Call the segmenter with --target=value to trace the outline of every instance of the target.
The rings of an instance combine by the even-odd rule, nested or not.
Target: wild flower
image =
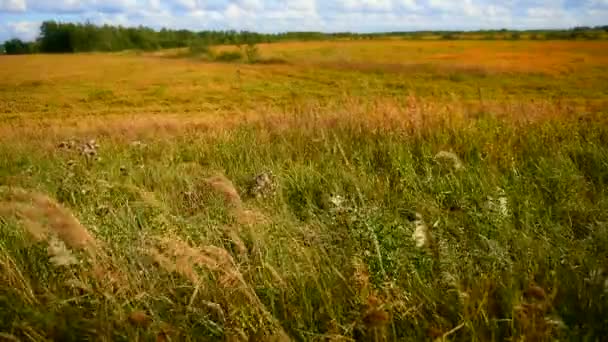
[[[444,163],[449,164],[453,169],[458,171],[459,170],[464,169],[464,166],[460,159],[455,153],[446,151],[441,151],[435,155],[435,160],[440,163]]]
[[[412,238],[416,242],[416,247],[421,248],[430,247],[430,233],[427,225],[423,219],[421,214],[417,213],[416,212],[415,229]]]

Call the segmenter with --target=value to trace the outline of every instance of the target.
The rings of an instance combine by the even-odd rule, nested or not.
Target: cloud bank
[[[251,30],[261,32],[303,31],[323,31],[327,32],[346,31],[362,32],[427,30],[468,30],[510,28],[525,29],[604,25],[608,24],[608,0],[384,0],[0,0],[0,41],[13,37],[30,40],[37,36],[40,22],[50,19],[62,21],[88,21],[99,24],[118,24],[126,26],[142,25],[157,28],[164,27],[197,30],[222,29]]]

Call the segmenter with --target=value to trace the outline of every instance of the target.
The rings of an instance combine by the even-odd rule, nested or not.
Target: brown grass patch
[[[257,210],[244,208],[242,199],[233,183],[224,175],[219,173],[211,177],[205,179],[204,182],[210,186],[213,190],[222,196],[230,208],[230,212],[235,218],[239,224],[246,225],[252,225],[265,222],[266,220],[263,214]]]
[[[23,300],[28,304],[31,305],[37,304],[38,302],[30,284],[29,279],[25,277],[16,263],[11,256],[0,250],[0,279],[4,285],[5,284],[11,288],[18,290]]]
[[[248,284],[231,254],[225,249],[211,245],[200,247],[195,247],[176,237],[156,237],[152,239],[155,244],[146,251],[161,268],[169,272],[180,274],[194,284],[196,288],[190,302],[193,303],[199,288],[203,287],[204,275],[201,271],[206,270],[215,279],[221,302],[227,307],[229,312],[235,312],[241,309],[253,310],[260,320],[264,321],[271,326],[273,331],[283,332],[277,321],[268,311],[255,292],[252,286]]]
[[[47,195],[37,192],[15,187],[9,188],[3,187],[0,191],[5,200],[0,202],[0,215],[13,216],[19,220],[27,234],[35,241],[46,243],[50,263],[57,267],[63,267],[80,264],[79,257],[83,257],[88,261],[90,269],[84,271],[83,276],[93,278],[100,287],[99,290],[105,293],[112,293],[116,294],[128,290],[128,277],[115,265],[115,261],[107,254],[103,246],[79,221],[70,210],[66,208]],[[81,251],[81,254],[73,254],[75,250]]]
[[[4,192],[6,195],[7,201],[0,202],[0,214],[13,214],[21,220],[27,232],[37,241],[48,240],[51,235],[55,235],[70,248],[80,249],[94,255],[99,246],[97,241],[72,213],[70,210],[64,207],[48,196],[44,194],[19,188],[6,188]]]
[[[209,185],[212,189],[224,197],[226,203],[234,208],[242,208],[242,201],[240,196],[237,190],[234,185],[227,177],[222,174],[217,174],[213,176],[205,179],[205,183]]]
[[[343,61],[338,61],[334,62],[320,62],[317,67],[325,68],[344,71],[373,72],[371,73],[402,73],[406,74],[419,73],[435,73],[441,75],[447,76],[454,73],[470,75],[480,77],[484,77],[493,73],[498,73],[498,71],[487,68],[462,64],[448,65],[434,65],[430,63],[411,63],[407,64],[403,63],[372,63],[368,61],[363,62]]]

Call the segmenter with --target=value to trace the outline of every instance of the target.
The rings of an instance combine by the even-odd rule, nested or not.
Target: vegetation
[[[30,43],[24,42],[18,39],[11,39],[13,40],[6,41],[3,45],[2,49],[6,54],[13,55],[24,54],[28,54],[36,52],[37,47],[34,43]]]
[[[427,340],[600,340],[608,331],[608,196],[608,119],[607,42],[459,41],[396,41],[293,42],[255,46],[260,59],[284,58],[289,64],[212,63],[170,57],[171,53],[20,56],[0,59],[0,316],[0,338],[32,340],[310,340],[412,341]],[[209,47],[212,55],[231,54],[232,47]]]
[[[175,30],[163,29],[159,31],[144,27],[99,26],[89,23],[63,23],[51,21],[41,23],[40,36],[36,42],[22,42],[18,40],[9,41],[11,49],[7,48],[5,53],[14,54],[24,54],[40,52],[47,53],[66,53],[99,51],[104,52],[130,50],[134,49],[147,51],[161,49],[189,47],[193,43],[208,45],[250,45],[283,41],[339,40],[382,39],[398,37],[405,39],[441,39],[445,40],[474,39],[494,40],[499,39],[521,39],[574,40],[580,39],[591,40],[608,38],[608,26],[586,27],[578,27],[568,30],[523,31],[489,30],[471,32],[459,31],[438,31],[369,33],[363,34],[346,32],[338,33],[304,32],[292,32],[272,34],[266,34],[244,31],[208,31],[194,32],[186,30]]]
[[[223,51],[219,52],[215,58],[216,61],[223,62],[232,62],[239,61],[243,59],[243,54],[238,50],[234,51]]]
[[[208,44],[204,41],[197,39],[196,40],[192,40],[189,44],[188,48],[191,56],[203,56],[208,55],[212,52],[211,51]]]

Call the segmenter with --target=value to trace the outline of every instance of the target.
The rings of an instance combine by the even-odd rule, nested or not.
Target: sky
[[[428,30],[467,30],[512,28],[516,29],[565,28],[580,26],[608,25],[608,0],[0,0],[0,42],[13,37],[31,41],[38,35],[40,22],[47,20],[54,20],[66,22],[83,22],[88,21],[98,24],[110,24],[128,26],[144,25],[158,29],[163,27],[195,30],[224,29],[247,30],[261,32],[312,31],[334,32],[341,31],[364,32]]]

